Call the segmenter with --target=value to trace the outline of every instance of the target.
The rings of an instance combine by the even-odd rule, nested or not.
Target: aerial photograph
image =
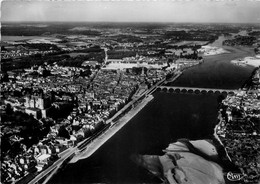
[[[144,184],[260,184],[260,0],[64,0],[34,0],[1,0],[1,23],[0,104],[0,167],[0,184],[86,184],[91,183]]]

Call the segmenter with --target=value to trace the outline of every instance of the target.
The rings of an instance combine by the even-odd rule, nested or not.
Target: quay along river
[[[133,118],[118,132],[105,143],[91,156],[87,159],[79,161],[73,164],[69,164],[52,178],[48,183],[145,183],[161,183],[161,181],[141,167],[137,166],[132,160],[132,156],[136,154],[157,155],[163,155],[162,150],[166,148],[168,144],[174,142],[180,138],[186,138],[194,140],[199,139],[210,138],[213,134],[215,125],[217,121],[217,101],[218,95],[214,94],[199,94],[154,92],[154,99]],[[232,52],[226,54],[204,57],[205,62],[201,64],[188,69],[174,82],[169,85],[180,86],[210,88],[233,89],[237,89],[241,87],[251,74],[254,68],[249,66],[245,67],[241,67],[231,64],[229,60],[254,55],[253,49],[240,47],[236,48],[228,47],[222,47]],[[217,40],[212,46],[219,46],[220,40]]]

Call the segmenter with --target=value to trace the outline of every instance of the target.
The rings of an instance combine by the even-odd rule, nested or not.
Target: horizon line
[[[153,21],[155,22],[149,21],[114,21],[18,21],[11,20],[7,21],[1,21],[1,25],[3,23],[146,23],[161,24],[165,24],[169,23],[176,24],[260,24],[260,22],[184,22],[168,21],[164,22],[160,21]]]

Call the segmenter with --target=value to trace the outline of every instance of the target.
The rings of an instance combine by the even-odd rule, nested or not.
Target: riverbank
[[[260,108],[260,101],[258,97],[259,95],[257,91],[259,91],[259,68],[257,68],[252,74],[248,81],[254,81],[241,90],[240,90],[233,95],[228,95],[221,103],[219,110],[219,122],[215,129],[215,134],[225,149],[225,151],[230,161],[236,165],[239,169],[235,174],[231,172],[227,173],[227,179],[230,181],[237,181],[245,183],[255,183],[259,180],[260,172],[257,159],[258,159],[259,155],[257,154],[259,149],[259,144],[258,144],[260,136],[259,127],[260,114],[259,116]]]
[[[116,133],[122,128],[142,109],[154,98],[152,95],[149,95],[149,96],[143,99],[141,103],[140,103],[128,112],[122,117],[120,119],[113,123],[111,127],[105,132],[88,144],[87,148],[82,152],[78,154],[76,154],[74,158],[70,161],[70,163],[74,163],[78,161],[78,160],[85,159],[89,157],[100,147]]]
[[[230,157],[227,153],[227,151],[224,145],[219,137],[217,133],[218,128],[219,130],[219,125],[218,123],[214,129],[214,138],[216,138],[216,139],[221,145],[221,147],[222,145],[224,149],[227,157],[229,160],[229,161],[233,162],[232,161]]]
[[[164,85],[166,85],[174,81],[182,75],[183,73],[184,72],[181,71],[177,72],[177,74],[173,76],[169,79],[164,82]]]
[[[219,130],[220,132],[221,127],[220,129],[221,124],[223,127],[223,119],[220,112],[219,113],[218,118],[218,122],[214,128],[214,133],[213,135],[215,139],[219,142],[224,149],[225,151],[225,157],[226,155],[229,160],[229,161],[233,162],[232,161],[229,155],[228,154],[226,149],[223,143],[219,137],[219,134],[218,136],[217,132],[220,133]]]

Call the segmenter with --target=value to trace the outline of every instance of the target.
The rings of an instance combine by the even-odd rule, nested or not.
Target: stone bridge
[[[237,91],[236,90],[228,89],[222,89],[208,88],[204,88],[190,87],[186,87],[170,86],[158,86],[157,89],[158,90],[169,92],[181,92],[198,93],[222,93],[233,94]]]

